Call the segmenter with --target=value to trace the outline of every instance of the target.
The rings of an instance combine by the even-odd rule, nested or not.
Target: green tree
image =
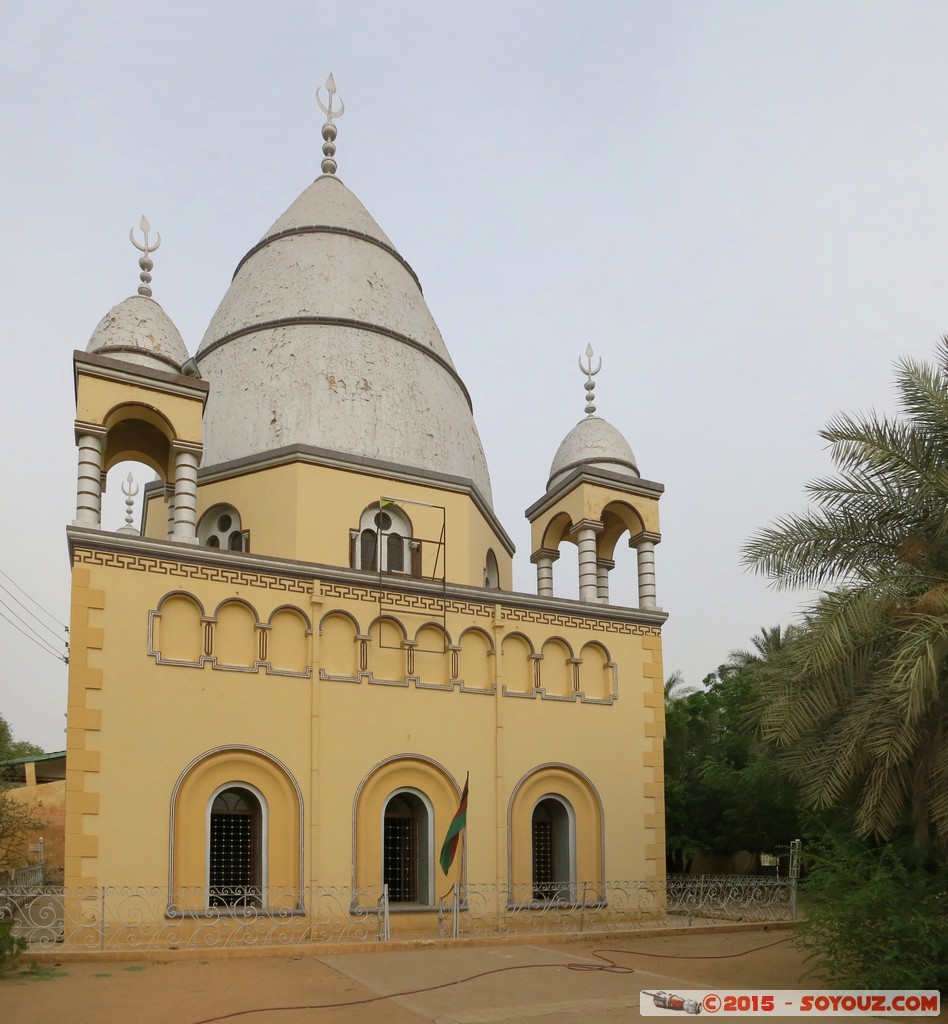
[[[0,714],[0,762],[44,753],[42,748],[26,741],[20,741],[14,740],[12,730],[7,721]]]
[[[757,708],[762,735],[782,745],[782,760],[800,785],[802,798],[811,808],[854,807],[854,827],[861,836],[894,837],[908,815],[916,844],[924,848],[932,833],[948,847],[948,342],[945,338],[932,365],[904,358],[897,364],[896,381],[900,412],[893,418],[873,414],[837,416],[820,434],[830,445],[836,474],[807,485],[814,507],[802,514],[783,517],[748,541],[743,560],[781,588],[826,588],[806,613],[799,635],[782,660],[780,671],[764,674]]]
[[[8,788],[0,775],[0,870],[22,866],[23,852],[30,837],[41,825],[30,807],[6,794]],[[5,719],[0,715],[0,762],[44,753],[41,747],[28,742],[14,740],[11,728]]]
[[[734,653],[728,663],[704,679],[704,689],[686,689],[677,674],[666,682],[666,727],[665,760],[667,868],[671,871],[688,871],[698,853],[731,854],[746,851],[758,854],[784,848],[799,832],[795,787],[778,768],[771,745],[758,738],[746,709],[759,696],[756,676],[764,662],[747,663],[742,651]]]
[[[827,826],[821,839],[807,850],[811,870],[803,891],[806,911],[796,930],[795,940],[833,989],[897,989],[928,988],[948,989],[948,891],[945,884],[945,865],[919,854],[916,846],[906,839],[885,843],[872,842]]]
[[[36,818],[32,807],[17,800],[9,795],[5,787],[0,786],[0,870],[22,867],[27,858],[24,854],[28,843],[35,832],[42,827],[40,821]]]

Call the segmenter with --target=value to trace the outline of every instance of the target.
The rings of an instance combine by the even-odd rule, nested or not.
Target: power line
[[[62,640],[61,631],[54,629],[42,620],[33,612],[6,587],[0,582],[0,589],[8,595],[18,606],[23,611],[33,619],[40,626],[55,637],[57,641]],[[0,603],[3,603],[1,597]],[[10,607],[4,604],[5,607]]]
[[[4,608],[11,614],[33,635],[48,646],[52,648],[55,646],[49,641],[18,614],[16,610],[9,606],[0,596],[0,607]],[[58,641],[68,646],[67,642],[57,636]]]
[[[69,663],[66,654],[55,651],[46,641],[41,638],[37,639],[38,635],[31,635],[0,611],[0,617],[6,621],[25,637],[45,651],[64,663]]]
[[[62,622],[49,612],[38,602],[23,590],[7,573],[0,569],[0,575],[7,579],[10,583],[46,616],[58,625],[65,631],[68,632],[68,626]]]

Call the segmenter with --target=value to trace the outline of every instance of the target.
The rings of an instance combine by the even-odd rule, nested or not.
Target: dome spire
[[[337,129],[332,119],[343,116],[345,109],[343,102],[340,97],[338,108],[334,108],[334,102],[336,91],[336,87],[332,73],[330,73],[325,84],[328,95],[328,106],[324,104],[320,96],[320,89],[317,87],[316,96],[317,103],[328,118],[322,128],[322,135],[324,142],[322,149],[324,157],[321,164],[321,169],[324,174],[334,175],[337,169],[337,164],[334,157],[336,151],[335,142],[337,134]]]
[[[587,416],[591,416],[596,412],[595,399],[595,384],[593,377],[600,372],[602,365],[602,359],[598,356],[598,365],[593,369],[593,357],[594,353],[591,344],[587,344],[585,351],[586,362],[584,366],[582,355],[579,360],[579,368],[588,377],[585,383],[586,399],[585,411]]]
[[[156,232],[156,241],[152,246],[149,242],[149,234],[151,227],[146,217],[142,215],[139,226],[143,234],[144,243],[139,245],[134,236],[134,228],[130,229],[129,236],[133,246],[144,254],[139,260],[139,265],[141,269],[140,277],[141,283],[137,290],[138,294],[145,297],[152,298],[152,291],[150,285],[152,280],[151,271],[154,266],[149,254],[156,251],[161,243],[160,233]]]

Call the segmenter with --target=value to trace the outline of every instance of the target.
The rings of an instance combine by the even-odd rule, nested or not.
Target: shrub
[[[28,944],[26,940],[13,936],[14,921],[10,919],[0,921],[0,972],[15,966],[22,952],[26,950]]]
[[[908,843],[872,844],[854,837],[829,834],[810,862],[810,873],[803,890],[804,918],[796,931],[795,942],[806,951],[818,970],[833,987],[851,989],[948,989],[948,865],[942,860],[921,858]]]

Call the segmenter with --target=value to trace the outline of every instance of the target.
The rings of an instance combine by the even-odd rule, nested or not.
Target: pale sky
[[[74,516],[75,464],[71,351],[84,347],[102,314],[137,288],[138,262],[127,235],[144,212],[163,238],[154,273],[154,293],[194,352],[240,258],[319,172],[321,115],[313,95],[331,70],[346,108],[337,139],[339,172],[412,266],[472,400],[492,476],[495,510],[517,545],[515,589],[536,592],[525,509],[543,494],[555,448],[583,413],[583,380],[576,361],[588,342],[602,357],[597,410],[629,439],[644,477],[666,484],[656,561],[659,603],[671,614],[664,633],[665,673],[680,669],[693,685],[763,628],[789,621],[802,598],[774,593],[738,564],[741,543],[776,516],[805,507],[804,483],[830,469],[818,429],[839,410],[891,409],[892,362],[904,354],[928,359],[948,325],[948,160],[948,4],[937,2],[599,0],[583,6],[558,0],[450,2],[192,0],[8,3],[0,35],[0,133],[6,154],[0,169],[0,292],[5,312],[1,416],[6,494],[0,510],[0,569],[66,622],[69,579],[64,527]],[[66,669],[0,620],[0,710],[17,737],[63,749]],[[614,592],[632,594],[632,557],[614,571]],[[122,525],[123,501],[111,477],[110,526]]]

